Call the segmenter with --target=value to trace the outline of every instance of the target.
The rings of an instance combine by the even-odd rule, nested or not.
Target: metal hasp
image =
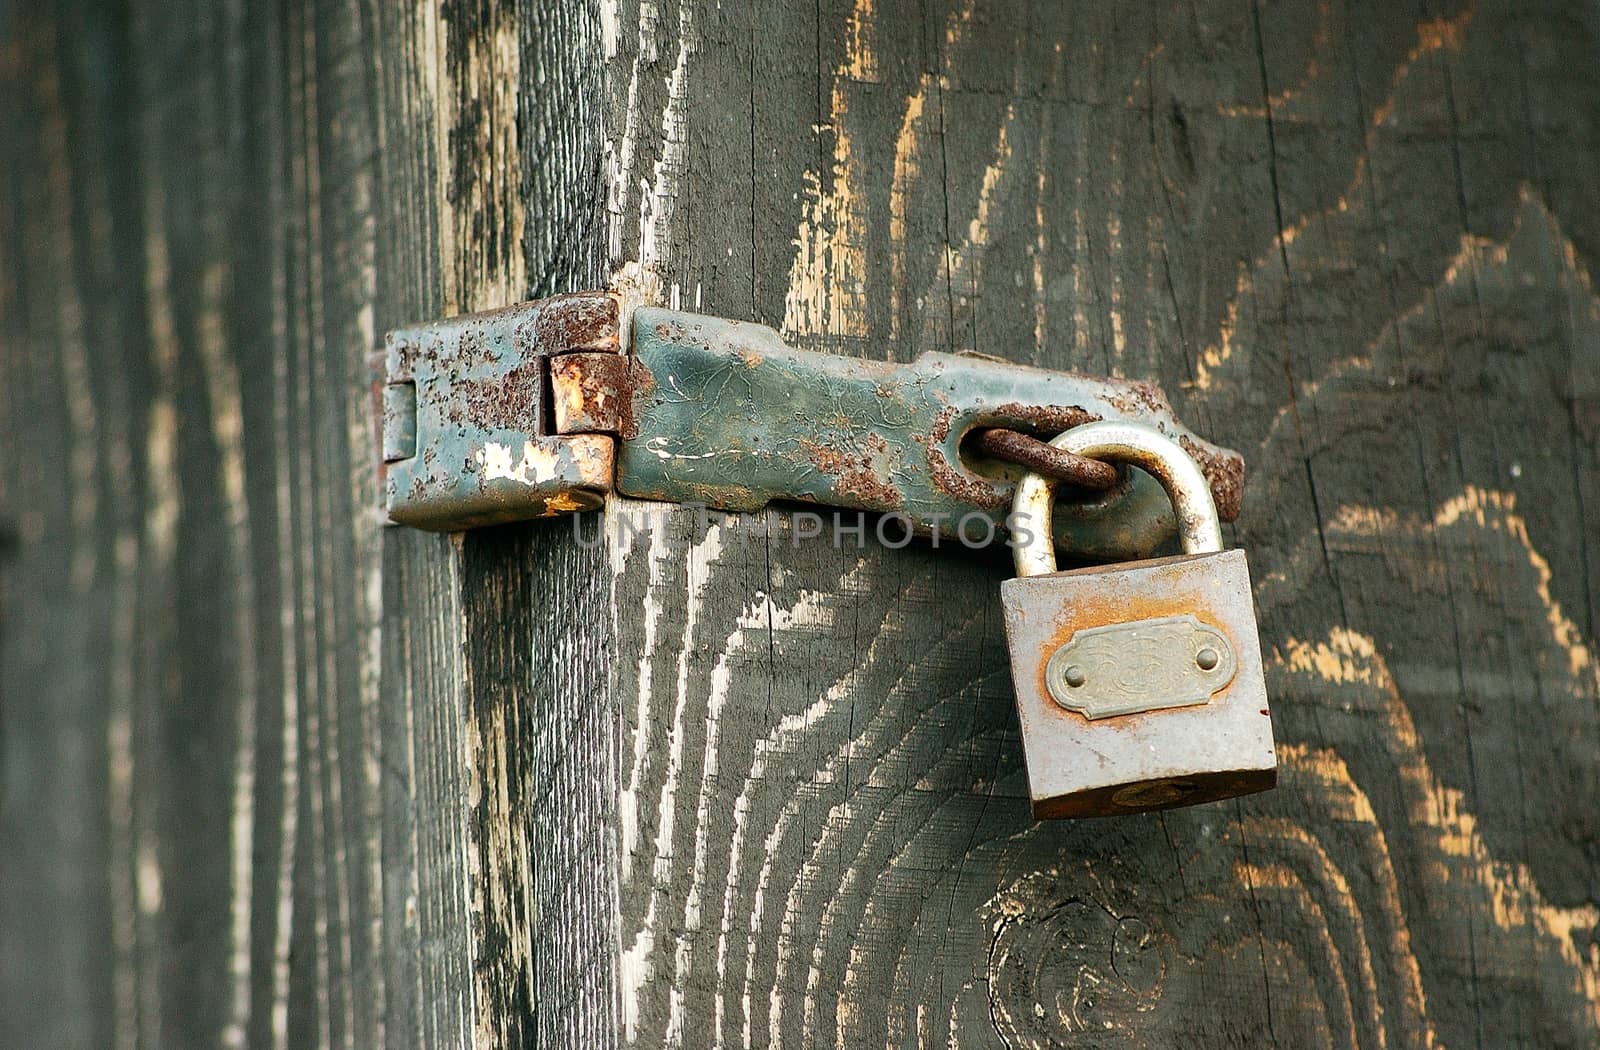
[[[771,327],[642,307],[633,313],[633,348],[638,376],[617,465],[617,490],[625,495],[749,511],[781,499],[902,514],[920,531],[985,535],[984,518],[1001,535],[1020,468],[984,456],[966,435],[992,426],[1048,435],[1099,419],[1137,420],[1175,438],[1205,470],[1221,515],[1231,521],[1239,507],[1244,465],[1238,454],[1203,441],[1179,424],[1161,392],[1150,384],[1037,369],[979,356],[926,353],[907,364],[893,364],[789,348]],[[1134,470],[1127,486],[1057,507],[1055,533],[1061,548],[1090,558],[1146,555],[1173,534],[1170,500],[1154,480]]]
[[[602,434],[563,435],[556,431],[548,362],[568,353],[593,352],[618,355],[619,303],[606,293],[579,293],[395,331],[388,336],[381,387],[382,485],[385,512],[392,522],[436,531],[452,531],[600,507],[612,484],[613,438]]]
[[[1021,467],[984,454],[991,443],[964,439],[992,427],[1045,436],[1097,419],[1133,419],[1178,439],[1204,468],[1224,518],[1237,514],[1244,467],[1238,455],[1197,438],[1178,423],[1160,392],[1149,384],[1035,369],[976,355],[925,354],[906,365],[791,349],[772,328],[657,308],[637,308],[625,319],[616,295],[597,292],[568,295],[397,330],[390,335],[373,391],[382,447],[381,486],[386,520],[423,529],[452,531],[599,507],[608,493],[750,511],[778,499],[904,515],[914,530],[978,541],[1000,534]],[[1063,549],[1087,557],[1127,557],[1147,553],[1173,533],[1171,510],[1158,484],[1135,470],[1126,482],[1059,507],[1056,534]]]

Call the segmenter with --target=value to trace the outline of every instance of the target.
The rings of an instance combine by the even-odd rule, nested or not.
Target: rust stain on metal
[[[895,510],[903,505],[903,495],[895,484],[892,475],[892,452],[886,440],[880,434],[868,432],[861,442],[861,448],[853,453],[835,445],[803,438],[799,442],[818,471],[832,478],[835,491],[844,500],[859,500],[869,506]]]
[[[932,482],[936,488],[960,502],[985,510],[999,511],[1008,506],[1010,501],[1010,487],[1001,485],[982,477],[951,465],[938,445],[930,441],[927,447],[928,463]]]
[[[1120,383],[1118,392],[1107,398],[1123,411],[1134,416],[1170,417],[1174,414],[1170,403],[1158,386],[1147,380],[1127,380]]]
[[[640,406],[654,396],[656,389],[656,382],[653,374],[647,366],[636,357],[630,355],[626,359],[628,363],[628,372],[624,389],[624,396],[616,431],[621,440],[631,440],[639,435]]]
[[[1234,522],[1241,512],[1244,484],[1244,466],[1242,458],[1235,453],[1225,453],[1206,448],[1186,435],[1178,435],[1176,440],[1199,465],[1209,481],[1214,501],[1221,521]]]
[[[462,393],[461,398],[453,402],[446,417],[458,424],[470,419],[473,426],[538,431],[543,397],[542,361],[536,358],[525,361],[497,376],[457,380],[455,385]]]
[[[558,492],[547,499],[544,505],[544,513],[540,516],[547,517],[589,509],[593,508],[593,503],[587,503],[577,500],[568,493]]]
[[[588,433],[615,433],[625,439],[636,435],[635,398],[654,390],[654,380],[647,369],[632,355],[604,353],[574,353],[552,358],[550,364],[556,431],[563,434]]]
[[[526,325],[518,331],[519,340],[530,334],[533,353],[558,354],[573,352],[615,352],[619,351],[620,304],[616,296],[608,293],[574,293],[543,300],[531,324],[531,334],[525,331]]]
[[[615,432],[628,400],[627,391],[628,359],[619,354],[599,353],[574,353],[550,359],[550,369],[556,430],[561,433],[598,432]]]
[[[1174,437],[1206,474],[1220,518],[1227,522],[1236,521],[1241,509],[1244,480],[1244,462],[1236,452],[1210,447],[1181,432]],[[996,418],[1016,420],[1014,425],[1034,431],[1041,439],[1104,418],[1077,406],[1044,406],[1009,403],[996,407]],[[1108,395],[1108,399],[1131,416],[1158,420],[1171,416],[1173,410],[1161,390],[1149,381],[1130,381],[1124,389]]]
[[[962,502],[987,510],[997,511],[1009,505],[1011,494],[1010,486],[1000,484],[951,464],[943,453],[943,445],[950,435],[954,419],[958,411],[957,406],[947,406],[938,412],[925,444],[931,479],[936,488]]]
[[[1011,420],[1014,427],[1033,431],[1043,438],[1049,438],[1063,431],[1103,418],[1078,406],[1064,405],[1028,405],[1017,403],[1006,403],[996,407],[994,413],[997,419]]]

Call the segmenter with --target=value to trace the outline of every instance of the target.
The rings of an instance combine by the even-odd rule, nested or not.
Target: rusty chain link
[[[1119,473],[1114,464],[1072,453],[1019,431],[1002,428],[992,428],[978,432],[975,437],[978,447],[989,456],[1019,465],[1050,478],[1092,490],[1108,490],[1119,483]]]

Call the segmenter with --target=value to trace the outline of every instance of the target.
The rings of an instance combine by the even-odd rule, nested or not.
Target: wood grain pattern
[[[1595,12],[1566,0],[1356,8],[1326,0],[1240,4],[601,1],[17,4],[0,1],[0,538],[0,750],[0,1042],[46,1046],[1593,1046],[1600,1028],[1595,607],[1600,568],[1590,557],[1600,415]],[[1037,364],[1157,379],[1195,429],[1244,451],[1251,470],[1245,513],[1230,535],[1252,558],[1283,772],[1278,792],[1234,803],[1111,822],[1029,822],[996,592],[1006,558],[841,537],[797,538],[786,512],[725,516],[614,499],[606,518],[490,530],[451,540],[375,524],[362,359],[392,324],[605,281],[608,272],[635,296],[779,325],[796,344],[882,359],[964,348]]]
[[[1586,552],[1594,460],[1594,185],[1582,175],[1595,117],[1574,64],[1596,26],[1571,8],[1451,5],[1379,12],[1336,5],[882,5],[860,0],[803,12],[760,4],[741,14],[693,7],[686,181],[678,182],[668,253],[624,212],[612,247],[658,268],[668,300],[779,324],[798,343],[870,357],[964,348],[1039,364],[1158,378],[1196,427],[1243,450],[1252,468],[1245,515],[1232,534],[1254,562],[1284,779],[1276,794],[1108,824],[1030,824],[994,594],[1004,560],[794,540],[783,515],[711,517],[625,507],[665,528],[614,531],[622,676],[622,994],[625,1035],[634,1045],[1405,1045],[1590,1045],[1596,1037],[1595,832],[1585,810],[1594,781],[1593,573]],[[623,4],[618,24],[657,26],[637,51],[672,54],[671,15]],[[652,119],[614,84],[615,124]],[[618,184],[649,178],[648,154]]]
[[[600,73],[596,14],[571,4],[351,3],[0,4],[0,371],[5,374],[0,507],[17,542],[5,571],[0,886],[0,1043],[32,1046],[464,1046],[532,1043],[540,984],[566,978],[607,999],[605,909],[557,880],[536,885],[531,859],[568,826],[596,824],[589,795],[537,808],[531,772],[567,761],[562,738],[521,762],[561,710],[532,709],[531,678],[551,665],[495,635],[513,619],[529,634],[549,629],[524,587],[543,577],[509,558],[505,536],[458,541],[380,529],[374,516],[365,355],[394,324],[600,281],[599,124],[585,107]],[[537,968],[530,920],[554,917],[573,932],[538,943],[551,964]],[[545,1016],[546,1031],[584,1017],[582,997]],[[531,193],[561,198],[560,209],[527,211]]]

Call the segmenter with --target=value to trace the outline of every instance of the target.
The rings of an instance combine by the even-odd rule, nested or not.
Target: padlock
[[[1105,420],[1066,431],[1050,442],[1073,453],[1141,468],[1161,482],[1174,503],[1183,555],[1058,572],[1050,523],[1054,482],[1031,472],[1017,486],[1011,521],[1017,577],[1002,583],[1002,599],[1033,815],[1038,819],[1117,815],[1211,801],[1271,789],[1276,783],[1276,760],[1248,567],[1242,550],[1223,551],[1219,520],[1206,477],[1180,445],[1146,425]]]

